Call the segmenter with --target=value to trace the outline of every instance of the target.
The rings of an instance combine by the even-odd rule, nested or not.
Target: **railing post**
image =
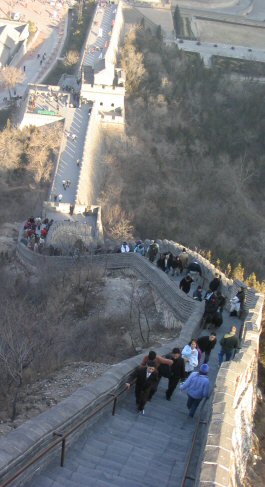
[[[117,399],[117,396],[115,396],[114,399],[112,411],[112,416],[116,415],[115,414],[116,408]]]
[[[66,440],[65,438],[62,438],[62,444],[61,455],[61,459],[60,466],[63,467],[64,465],[65,450],[65,446]]]

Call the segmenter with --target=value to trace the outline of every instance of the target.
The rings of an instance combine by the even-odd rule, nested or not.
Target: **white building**
[[[12,64],[15,58],[21,58],[26,52],[27,44],[27,40],[29,36],[28,24],[17,22],[5,20],[0,20],[0,65],[1,67]]]

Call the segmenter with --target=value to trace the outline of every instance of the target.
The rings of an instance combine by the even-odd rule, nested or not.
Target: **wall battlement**
[[[207,437],[201,471],[197,480],[200,487],[208,487],[216,485],[227,487],[239,487],[244,476],[248,457],[252,446],[252,431],[257,393],[257,378],[259,339],[261,328],[261,319],[264,296],[248,288],[245,308],[246,316],[244,323],[241,350],[236,356],[235,361],[223,363],[217,377],[212,404],[212,414]],[[89,256],[89,262],[102,263],[109,269],[119,269],[130,268],[151,284],[158,297],[164,301],[172,312],[183,324],[178,343],[182,346],[187,342],[198,328],[203,311],[203,304],[194,302],[190,297],[180,292],[178,288],[170,281],[166,275],[157,269],[148,260],[130,252],[129,254],[112,254]],[[44,265],[58,269],[73,267],[78,264],[70,257],[49,257],[35,254],[19,242],[16,255],[28,266],[38,267]],[[203,269],[203,276],[206,282],[211,280],[216,270],[211,263],[192,250],[187,249],[191,260],[195,259],[199,261]],[[229,298],[235,294],[241,283],[237,281],[233,281],[222,275],[222,292]],[[182,245],[171,241],[164,240],[158,242],[162,251],[170,251],[175,254],[181,253]],[[135,360],[139,361],[139,357],[125,362],[136,364]],[[81,266],[88,259],[84,256],[80,261]],[[127,381],[123,375],[121,381]]]

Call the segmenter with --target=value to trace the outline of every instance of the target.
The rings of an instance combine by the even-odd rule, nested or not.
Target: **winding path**
[[[166,401],[165,394],[167,380],[162,378],[158,391],[151,402],[146,407],[144,416],[137,414],[133,392],[128,392],[123,400],[118,405],[116,415],[112,416],[110,411],[106,412],[92,427],[88,427],[84,433],[70,449],[66,456],[64,469],[59,466],[59,456],[40,474],[27,483],[26,487],[93,487],[176,487],[180,486],[184,473],[198,418],[201,413],[197,412],[194,419],[188,418],[186,406],[186,396],[177,389],[170,402]],[[217,331],[218,341],[233,323],[239,328],[241,323],[239,319],[231,318],[224,312],[224,325]],[[213,385],[218,371],[217,356],[219,349],[218,343],[211,355],[210,363],[210,378]],[[193,455],[193,470],[200,464],[202,445],[198,443]],[[166,275],[152,266],[155,274],[162,279],[161,286],[164,278],[171,282]],[[208,402],[202,409],[202,419],[208,419]],[[180,345],[177,338],[173,346]],[[179,292],[175,286],[175,295]]]

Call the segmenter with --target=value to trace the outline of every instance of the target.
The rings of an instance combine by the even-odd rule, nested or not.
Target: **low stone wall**
[[[102,264],[108,269],[117,269],[132,268],[144,280],[150,283],[163,301],[165,301],[175,314],[176,318],[183,322],[190,320],[197,319],[198,315],[202,317],[204,307],[202,303],[195,301],[190,297],[184,294],[168,277],[168,276],[153,265],[146,259],[134,253],[120,254],[92,255],[81,257],[78,261],[72,257],[60,256],[47,256],[34,253],[20,242],[17,247],[17,256],[26,266],[40,268],[43,266],[52,270],[60,270],[82,267],[92,264]]]
[[[259,343],[259,337],[261,330],[261,321],[264,296],[249,290],[247,299],[249,311],[244,324],[241,350],[232,362],[226,362],[222,364],[216,380],[212,409],[212,415],[207,438],[203,462],[198,485],[202,487],[210,487],[214,486],[225,487],[242,487],[248,459],[252,446],[252,432],[257,394],[257,378]]]
[[[212,406],[212,417],[209,428],[201,472],[196,484],[200,487],[212,486],[229,487],[241,487],[252,442],[252,428],[256,402],[257,371],[258,363],[259,337],[261,329],[261,320],[264,297],[252,289],[248,289],[246,298],[245,309],[247,315],[244,323],[241,350],[236,356],[234,361],[223,363],[218,373]],[[146,259],[132,253],[126,254],[111,254],[81,258],[80,263],[83,267],[86,262],[102,263],[107,269],[120,269],[131,268],[152,286],[158,307],[166,304],[169,322],[176,318],[184,324],[177,342],[178,346],[184,346],[198,330],[204,307],[202,303],[195,302],[188,296],[184,295],[165,273],[160,271]],[[18,244],[17,253],[22,262],[29,266],[38,267],[43,265],[58,269],[80,265],[75,261],[68,257],[48,257],[35,254],[21,244]],[[187,249],[190,260],[197,259],[201,264],[203,271],[203,278],[207,285],[213,277],[216,270],[212,264],[195,252]],[[234,295],[242,283],[238,281],[233,282],[222,275],[222,292],[229,298]],[[159,242],[161,251],[170,251],[175,254],[179,254],[183,247],[179,244],[165,240]]]
[[[202,284],[205,289],[209,284],[213,278],[215,273],[217,272],[221,275],[222,279],[222,284],[221,291],[223,295],[227,298],[227,306],[229,306],[229,300],[235,296],[240,287],[243,283],[237,280],[233,281],[233,280],[226,277],[225,274],[215,268],[215,266],[195,251],[185,247],[187,252],[189,256],[189,262],[195,260],[199,262],[202,268]],[[182,251],[183,245],[172,241],[165,240],[161,241],[158,241],[161,251],[164,252],[168,251],[175,255],[179,255]]]

